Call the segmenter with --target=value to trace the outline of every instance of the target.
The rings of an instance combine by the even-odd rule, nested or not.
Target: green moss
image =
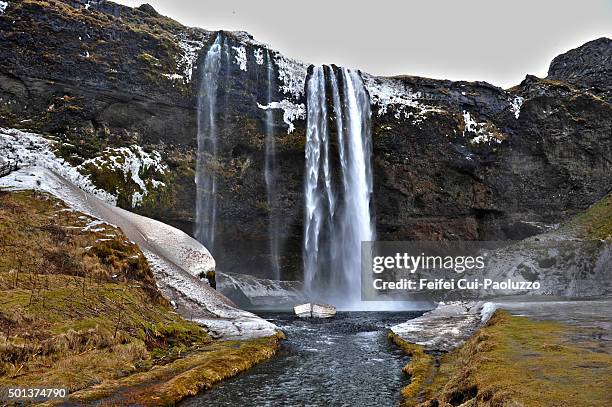
[[[178,359],[186,352],[210,345],[211,339],[197,324],[185,320],[175,313],[159,292],[148,264],[137,246],[127,240],[118,228],[105,224],[86,229],[92,218],[79,212],[69,211],[60,201],[45,194],[34,192],[0,193],[0,324],[0,386],[67,386],[74,391],[108,379],[117,378],[151,368],[156,364]]]
[[[612,237],[612,194],[610,194],[592,206],[585,212],[575,217],[570,223],[570,227],[577,227],[581,236],[584,237],[594,239],[608,239]]]
[[[410,362],[403,368],[403,372],[410,376],[410,383],[401,390],[402,396],[406,402],[414,401],[426,382],[430,378],[433,367],[434,358],[425,352],[422,346],[409,343],[403,340],[393,332],[390,332],[388,337],[408,355],[411,357]]]
[[[440,366],[435,377],[419,389],[420,393],[427,396],[422,400],[406,399],[404,405],[432,406],[437,405],[477,405],[506,406],[521,405],[533,407],[566,406],[608,406],[610,401],[608,390],[612,385],[612,358],[609,347],[604,342],[584,339],[585,335],[578,335],[576,328],[553,322],[534,321],[524,317],[512,316],[504,311],[497,311],[486,326],[481,329],[461,347],[440,358]]]

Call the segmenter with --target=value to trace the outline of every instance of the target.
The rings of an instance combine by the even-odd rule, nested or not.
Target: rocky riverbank
[[[607,390],[612,383],[612,348],[610,344],[610,322],[607,317],[612,311],[612,298],[576,301],[565,299],[537,299],[525,297],[494,300],[493,302],[444,305],[418,318],[391,328],[390,339],[412,357],[403,371],[410,376],[411,382],[402,390],[403,406],[458,406],[521,405],[532,406],[571,405],[608,406],[611,400]]]

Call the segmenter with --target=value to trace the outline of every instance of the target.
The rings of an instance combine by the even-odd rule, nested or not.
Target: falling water
[[[198,147],[196,175],[196,224],[195,237],[207,247],[212,250],[214,246],[216,219],[216,175],[214,169],[217,150],[217,135],[216,114],[217,94],[223,41],[219,34],[215,41],[205,56],[198,98],[198,131],[197,135]]]
[[[265,130],[266,134],[265,141],[265,171],[264,171],[267,195],[267,202],[269,217],[270,254],[273,276],[274,279],[280,280],[279,237],[279,232],[278,217],[275,209],[277,205],[277,195],[276,191],[277,175],[276,150],[275,144],[274,123],[273,109],[266,109],[266,119]],[[273,100],[273,90],[275,85],[274,76],[274,68],[269,50],[267,53],[267,104],[270,105]]]
[[[374,233],[370,203],[372,188],[370,110],[369,97],[358,73],[344,68],[337,74],[332,67],[315,67],[307,83],[307,139],[305,151],[306,156],[304,250],[304,284],[312,295],[329,301],[343,307],[353,307],[360,300],[360,278],[361,242],[374,240]],[[332,103],[334,116],[335,144],[330,141],[329,115],[327,105],[329,99]],[[332,92],[328,99],[328,89]]]

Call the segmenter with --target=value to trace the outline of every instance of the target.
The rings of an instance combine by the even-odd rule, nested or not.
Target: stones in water
[[[304,268],[304,283],[311,296],[325,300],[346,309],[359,307],[360,297],[360,276],[361,242],[374,240],[375,234],[370,204],[372,192],[371,139],[370,119],[371,115],[369,97],[359,73],[345,68],[319,66],[314,68],[307,83],[307,129],[305,177]]]

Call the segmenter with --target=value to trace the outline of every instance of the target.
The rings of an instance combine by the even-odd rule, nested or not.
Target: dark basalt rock
[[[550,65],[547,78],[557,80],[566,81],[583,88],[589,90],[593,93],[602,95],[610,103],[612,95],[612,84],[610,79],[612,76],[612,39],[604,37],[598,39],[588,42],[577,48],[569,51],[554,58]]]
[[[518,86],[507,91],[483,82],[455,82],[406,76],[395,78],[421,96],[421,101],[439,109],[416,124],[390,107],[380,116],[375,105],[372,120],[375,189],[373,200],[378,239],[487,239],[491,240],[518,239],[546,230],[602,198],[612,186],[612,108],[610,102],[610,39],[602,38],[555,58],[546,79],[529,76]],[[189,233],[193,232],[195,189],[194,177],[197,125],[197,95],[201,76],[197,69],[217,33],[183,26],[144,5],[136,10],[107,1],[89,2],[75,0],[13,1],[0,17],[0,126],[26,128],[47,134],[74,145],[80,159],[89,158],[106,147],[137,143],[159,151],[174,173],[164,197],[155,197],[136,211],[182,228]],[[268,270],[268,211],[281,220],[282,268],[286,279],[300,279],[303,201],[305,122],[296,119],[294,133],[287,134],[281,111],[274,112],[279,170],[277,207],[267,208],[264,174],[265,111],[256,105],[267,101],[266,65],[257,64],[253,57],[254,46],[237,33],[225,33],[228,47],[245,46],[248,57],[246,73],[229,57],[222,63],[219,93],[220,109],[218,208],[220,246],[211,249],[221,271],[267,276]],[[191,81],[173,80],[163,74],[175,73],[181,52],[178,37],[200,42],[203,47],[197,53]],[[476,134],[464,134],[464,112],[469,112],[476,121],[488,124],[501,143],[470,144]],[[509,104],[515,97],[524,98],[518,119]],[[65,157],[79,164],[72,152]],[[273,100],[283,100],[283,95],[275,94]]]

